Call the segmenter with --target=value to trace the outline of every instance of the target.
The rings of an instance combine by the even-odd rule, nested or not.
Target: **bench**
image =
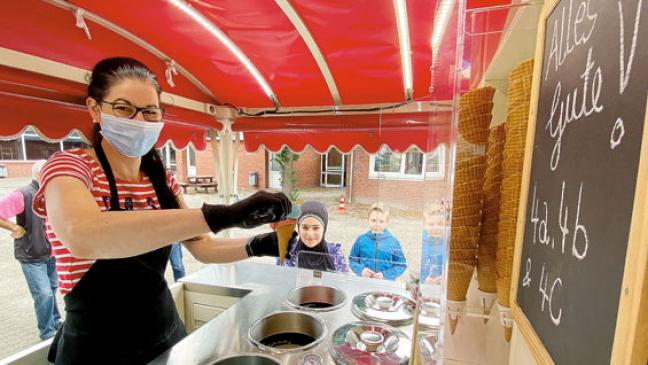
[[[216,182],[208,182],[196,183],[184,181],[182,182],[178,182],[178,185],[182,188],[184,193],[186,194],[189,187],[194,188],[197,193],[199,189],[204,189],[204,192],[207,193],[209,192],[209,188],[213,188],[215,193],[217,191],[218,185]]]

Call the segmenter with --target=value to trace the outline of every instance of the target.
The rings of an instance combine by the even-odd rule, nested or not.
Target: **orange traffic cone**
[[[344,195],[341,195],[339,202],[338,212],[341,213],[345,213],[346,210],[345,201]]]

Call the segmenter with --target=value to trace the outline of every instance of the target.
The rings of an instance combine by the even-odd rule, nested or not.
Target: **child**
[[[389,213],[380,203],[376,203],[371,206],[368,219],[370,230],[357,238],[352,248],[349,259],[350,266],[355,273],[360,276],[382,279],[394,280],[406,270],[406,261],[399,242],[390,232],[386,227],[388,219]]]
[[[323,271],[348,272],[348,270],[343,252],[339,243],[333,243],[327,242],[325,238],[328,222],[328,214],[326,208],[322,203],[315,201],[305,201],[301,207],[301,214],[297,221],[298,237],[290,244],[289,255],[284,262],[283,266],[296,266],[307,269]],[[279,261],[277,258],[277,263],[279,266]]]
[[[445,252],[445,241],[444,237],[445,223],[445,211],[441,205],[436,204],[424,211],[424,229],[422,235],[422,251],[421,282],[429,284],[441,284],[443,276],[443,268]]]

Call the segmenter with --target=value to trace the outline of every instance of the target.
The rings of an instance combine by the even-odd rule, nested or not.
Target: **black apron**
[[[165,279],[164,273],[172,247],[168,246],[135,257],[116,259],[101,259],[96,261],[73,289],[64,298],[66,306],[66,320],[54,338],[47,359],[57,365],[96,364],[146,364],[174,345],[187,335],[185,328],[179,317]],[[111,192],[110,211],[120,211],[116,184],[111,168],[101,146],[95,146],[95,151],[109,183]]]

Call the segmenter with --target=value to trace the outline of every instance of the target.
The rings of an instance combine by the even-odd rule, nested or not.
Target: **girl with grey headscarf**
[[[316,201],[306,201],[301,206],[301,213],[297,223],[298,235],[291,243],[288,256],[284,262],[284,266],[297,267],[315,270],[327,271],[348,272],[348,268],[346,262],[344,254],[339,243],[333,243],[327,242],[325,238],[328,222],[328,213],[325,206],[321,203]]]

